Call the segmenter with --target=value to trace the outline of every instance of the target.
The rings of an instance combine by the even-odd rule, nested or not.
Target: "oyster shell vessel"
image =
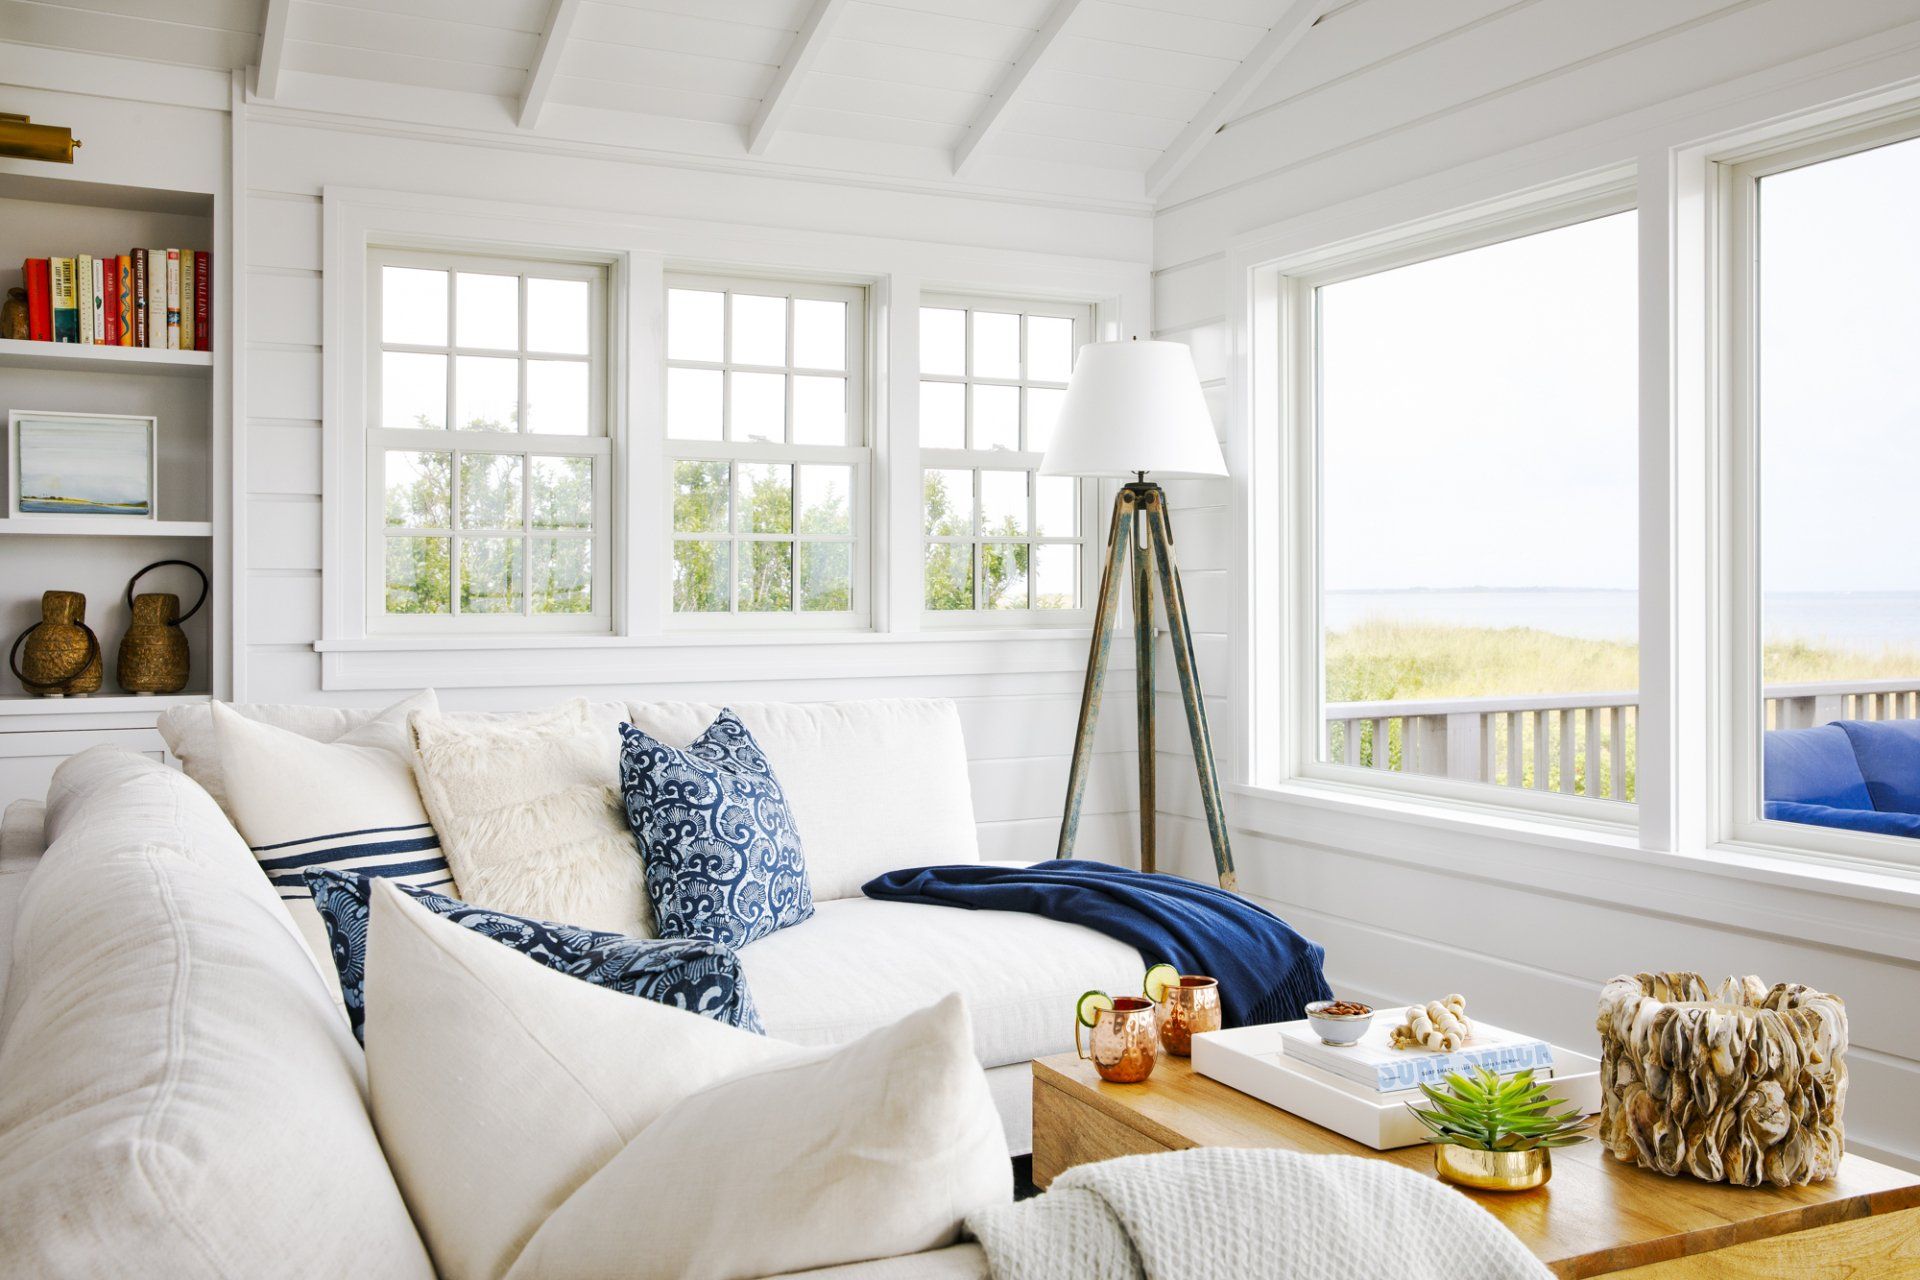
[[[1603,1105],[1597,1136],[1616,1157],[1671,1176],[1684,1172],[1704,1180],[1746,1186],[1792,1186],[1832,1178],[1845,1150],[1842,1115],[1847,1080],[1844,1059],[1848,1033],[1843,1000],[1798,984],[1765,985],[1758,977],[1729,978],[1715,991],[1696,973],[1643,974],[1615,977],[1601,992],[1597,1026],[1602,1042]]]

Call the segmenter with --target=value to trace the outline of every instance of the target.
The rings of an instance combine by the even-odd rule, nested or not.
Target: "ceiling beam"
[[[781,127],[783,119],[794,105],[807,72],[820,55],[834,24],[844,9],[846,0],[817,0],[796,35],[747,132],[747,151],[754,155],[763,155]]]
[[[1286,0],[1285,8],[1273,26],[1147,171],[1146,185],[1148,197],[1158,197],[1238,111],[1249,96],[1299,43],[1314,24],[1332,5],[1334,0]]]
[[[272,101],[277,95],[287,40],[288,21],[292,0],[266,0],[255,93],[261,100]]]
[[[1057,0],[1044,23],[996,86],[991,97],[955,149],[953,163],[954,176],[960,177],[980,153],[982,145],[1003,127],[1007,112],[1082,0]]]
[[[552,0],[535,58],[529,70],[518,108],[518,125],[524,129],[534,128],[550,94],[572,26],[579,12],[580,0]]]

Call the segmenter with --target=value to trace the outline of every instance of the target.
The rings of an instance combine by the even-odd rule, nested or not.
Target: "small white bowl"
[[[1371,1009],[1361,1014],[1327,1015],[1320,1011],[1338,1002],[1330,1000],[1313,1002],[1304,1007],[1311,1027],[1327,1045],[1349,1046],[1359,1041],[1366,1033],[1374,1015]]]

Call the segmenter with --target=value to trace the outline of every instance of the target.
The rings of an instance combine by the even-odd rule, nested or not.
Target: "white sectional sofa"
[[[430,1269],[366,1114],[364,1062],[312,956],[242,840],[210,797],[184,775],[132,754],[99,747],[61,765],[46,803],[9,809],[0,846],[0,1210],[8,1224],[0,1258],[37,1274],[427,1275]],[[845,1042],[956,990],[970,1006],[979,1054],[1015,1154],[1030,1150],[1030,1058],[1070,1048],[1072,1001],[1084,989],[1137,982],[1142,962],[1132,948],[1080,927],[1019,915],[876,902],[857,893],[869,875],[899,866],[978,859],[958,718],[949,703],[889,702],[737,707],[783,780],[804,838],[818,906],[814,918],[743,948],[740,956],[769,1035],[811,1045]],[[845,1270],[874,1278],[984,1275],[979,1250],[968,1245]],[[688,742],[718,708],[640,703],[606,708],[669,741]],[[346,731],[355,714],[252,707],[246,713],[319,738]]]

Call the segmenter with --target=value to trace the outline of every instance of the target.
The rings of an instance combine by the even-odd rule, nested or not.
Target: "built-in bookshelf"
[[[5,514],[11,505],[0,501],[0,644],[8,645],[40,616],[40,594],[49,589],[78,590],[87,596],[87,621],[100,639],[106,670],[102,690],[86,699],[47,700],[29,696],[9,672],[0,671],[0,733],[27,722],[151,712],[215,692],[219,637],[211,604],[185,624],[193,666],[187,691],[172,698],[127,696],[114,681],[115,656],[129,620],[124,597],[128,580],[143,566],[162,560],[187,560],[207,572],[216,596],[230,587],[216,554],[216,487],[222,471],[217,414],[225,403],[218,389],[224,361],[216,352],[0,339],[0,426],[12,410],[151,416],[157,420],[154,519]],[[118,255],[140,245],[216,249],[215,194],[77,180],[62,176],[0,173],[0,291],[25,284],[24,261],[80,254]],[[172,567],[146,576],[139,591],[176,591],[190,605],[199,585],[193,573]],[[14,460],[8,456],[0,481],[8,497],[14,481]]]

